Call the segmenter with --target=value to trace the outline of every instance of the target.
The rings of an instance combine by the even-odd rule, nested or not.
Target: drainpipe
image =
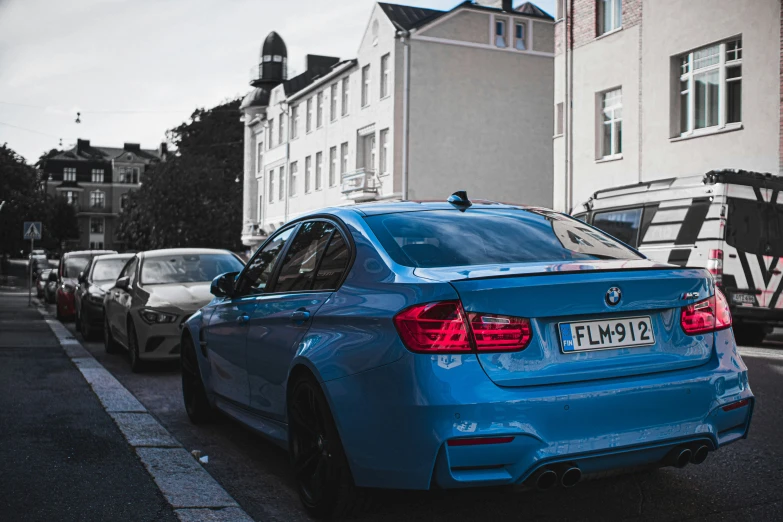
[[[280,102],[281,107],[285,103],[286,126],[284,139],[286,140],[285,147],[286,147],[285,154],[284,171],[285,173],[283,182],[284,188],[285,203],[284,212],[284,222],[288,222],[289,206],[289,201],[290,193],[288,184],[290,179],[290,138],[291,134],[290,131],[291,121],[290,112],[291,106],[286,102]]]
[[[408,181],[409,171],[408,167],[409,159],[409,101],[410,79],[410,43],[409,39],[410,35],[410,31],[399,31],[398,33],[401,37],[401,42],[403,46],[403,107],[402,152],[402,182],[401,199],[404,201],[408,200]]]

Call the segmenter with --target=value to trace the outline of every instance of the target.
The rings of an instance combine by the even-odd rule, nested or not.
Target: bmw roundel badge
[[[615,306],[620,302],[622,295],[621,291],[619,287],[612,287],[606,292],[605,299],[606,303],[611,306]]]

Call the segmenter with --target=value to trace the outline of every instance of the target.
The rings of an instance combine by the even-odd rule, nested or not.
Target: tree
[[[43,191],[40,186],[40,182],[37,170],[25,162],[23,158],[5,144],[0,147],[0,202],[6,201],[0,213],[0,254],[4,257],[8,255],[18,254],[24,249],[25,245],[23,238],[23,221],[38,221],[42,219],[45,199]]]
[[[239,120],[239,100],[234,100],[208,110],[198,109],[191,116],[191,120],[167,132],[169,139],[177,148],[176,156],[158,164],[143,175],[141,188],[129,195],[128,203],[119,220],[119,236],[131,249],[142,250],[156,248],[187,247],[205,247],[238,250],[242,248],[240,239],[242,222],[242,185],[234,181],[243,174],[243,125]]]

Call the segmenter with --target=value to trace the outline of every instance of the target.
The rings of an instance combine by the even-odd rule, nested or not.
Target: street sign
[[[42,222],[24,222],[23,228],[24,240],[40,240],[42,232]]]

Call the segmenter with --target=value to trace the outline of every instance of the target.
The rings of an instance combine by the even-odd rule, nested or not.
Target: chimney
[[[127,151],[136,151],[136,152],[140,151],[140,144],[136,143],[124,143],[123,149]]]
[[[88,151],[86,150],[90,148],[90,140],[77,139],[76,149],[77,155]]]
[[[513,6],[513,0],[503,0],[502,3],[502,7],[503,11],[508,12],[510,12],[514,11]]]
[[[162,142],[158,150],[159,156],[161,160],[162,161],[166,161],[168,152],[167,144],[168,143]]]

